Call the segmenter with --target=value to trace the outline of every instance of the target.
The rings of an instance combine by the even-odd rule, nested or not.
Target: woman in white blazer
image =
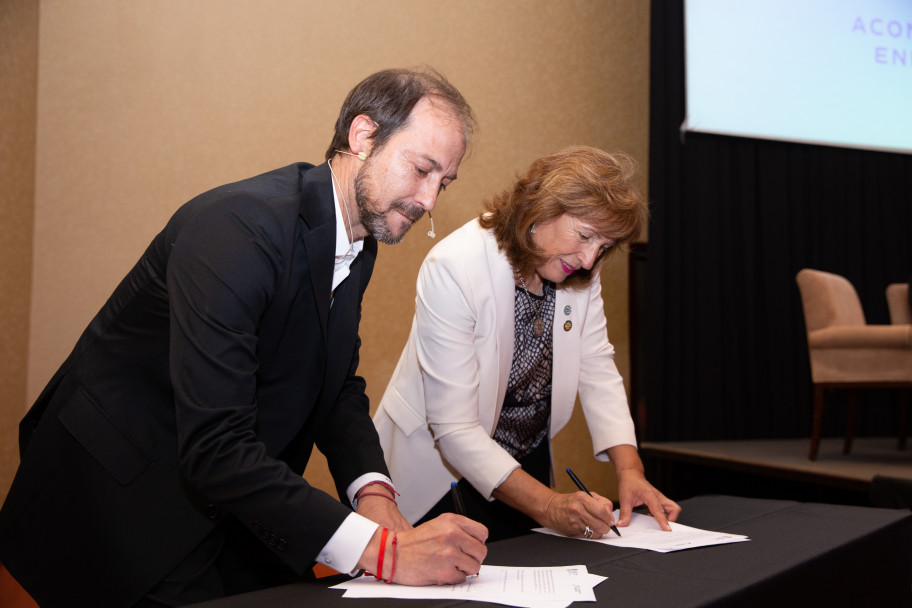
[[[483,214],[454,232],[432,249],[419,271],[415,314],[410,335],[374,419],[404,515],[412,523],[455,508],[449,490],[457,481],[468,516],[489,526],[491,539],[513,536],[539,524],[569,535],[599,538],[614,524],[627,525],[632,508],[645,504],[665,530],[681,509],[652,486],[644,475],[622,379],[613,360],[614,350],[608,339],[597,268],[607,252],[634,239],[648,218],[648,209],[630,181],[634,165],[628,158],[585,147],[573,147],[537,160],[512,189],[489,201]],[[614,522],[612,501],[587,493],[560,494],[551,490],[550,440],[569,420],[578,393],[598,460],[615,462],[619,484],[620,518]]]

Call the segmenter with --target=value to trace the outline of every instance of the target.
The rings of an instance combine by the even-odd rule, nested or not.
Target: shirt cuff
[[[350,513],[343,522],[317,556],[316,560],[338,572],[355,573],[358,561],[369,543],[374,533],[380,525],[356,513]]]
[[[357,510],[357,504],[356,495],[359,490],[369,483],[376,481],[382,482],[387,484],[391,487],[394,487],[391,479],[384,475],[379,473],[365,473],[353,481],[348,487],[346,491],[347,496],[353,508]]]

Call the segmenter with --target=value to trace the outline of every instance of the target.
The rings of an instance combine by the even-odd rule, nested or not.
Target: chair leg
[[[906,446],[907,431],[909,407],[909,391],[902,391],[900,399],[899,423],[898,446],[897,446],[899,450],[904,450]]]
[[[811,440],[809,458],[811,460],[816,460],[817,456],[823,414],[824,402],[824,388],[818,384],[814,384],[813,389],[813,398],[814,398],[812,419]]]
[[[854,389],[847,389],[846,393],[847,401],[847,408],[845,434],[843,450],[843,454],[849,454],[853,443],[857,408],[857,391]]]

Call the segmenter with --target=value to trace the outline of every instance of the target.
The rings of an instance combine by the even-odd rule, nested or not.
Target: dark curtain
[[[653,215],[649,233],[647,272],[649,326],[646,348],[645,412],[639,412],[644,441],[771,438],[810,436],[811,384],[803,317],[795,275],[804,266],[844,275],[857,289],[869,323],[889,323],[884,290],[890,282],[907,282],[912,274],[912,155],[679,132],[685,114],[683,0],[652,0],[649,194]],[[886,390],[862,394],[857,434],[893,434],[896,408],[879,406],[896,398]],[[824,434],[840,434],[843,422],[837,393],[828,407]]]

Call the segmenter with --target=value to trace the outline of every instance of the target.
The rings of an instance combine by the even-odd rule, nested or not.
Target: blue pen
[[[460,491],[459,490],[457,482],[451,482],[451,495],[455,508],[457,514],[463,516],[467,516],[465,508]],[[467,575],[467,578],[473,578],[478,577],[478,573]]]
[[[588,490],[579,479],[572,471],[568,466],[566,471],[573,481],[577,486],[580,490],[591,496],[592,496]],[[621,537],[620,533],[615,525],[611,525],[610,527],[613,532],[619,537]]]
[[[466,516],[466,512],[464,504],[462,500],[461,494],[459,490],[457,482],[451,482],[451,495],[457,514],[462,516]]]

